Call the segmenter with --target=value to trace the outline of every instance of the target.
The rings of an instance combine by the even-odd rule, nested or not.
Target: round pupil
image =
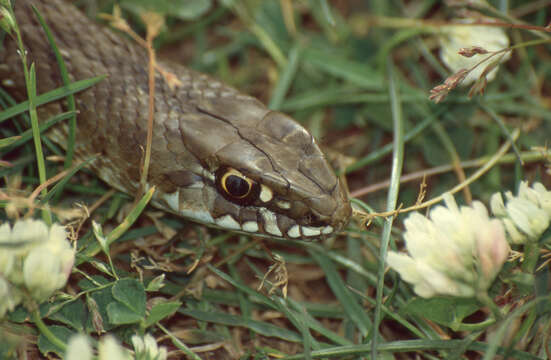
[[[226,188],[230,194],[236,197],[243,197],[249,193],[250,187],[249,183],[243,179],[235,175],[231,175],[226,178]]]

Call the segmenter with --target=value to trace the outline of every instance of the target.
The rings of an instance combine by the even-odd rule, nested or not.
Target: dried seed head
[[[459,85],[468,74],[468,69],[461,69],[454,74],[448,77],[444,82],[444,83],[437,86],[430,90],[430,94],[429,99],[437,103],[438,103],[445,99],[449,92]]]
[[[473,47],[461,48],[458,52],[458,54],[469,58],[477,54],[485,54],[489,53],[489,51],[479,46],[471,46]]]
[[[503,50],[509,48],[509,40],[507,35],[502,28],[489,26],[471,25],[468,24],[476,21],[473,19],[465,19],[463,24],[443,27],[439,38],[440,44],[440,57],[445,65],[453,72],[457,72],[460,69],[469,69],[469,74],[465,78],[461,85],[468,85],[474,82],[480,77],[488,62],[493,61],[497,56],[497,52],[501,52],[505,55],[499,59],[501,63],[510,58],[510,52],[503,52]],[[493,66],[491,71],[486,73],[487,80],[490,81],[494,78],[497,72],[497,66]],[[488,54],[485,58],[479,56],[473,57],[478,54]],[[491,21],[491,19],[485,19],[485,21]]]

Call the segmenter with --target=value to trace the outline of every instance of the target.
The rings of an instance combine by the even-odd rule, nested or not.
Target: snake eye
[[[221,168],[216,173],[217,184],[223,196],[225,196],[228,200],[240,203],[251,203],[257,196],[259,187],[257,183],[251,179],[250,179],[237,170],[232,168]]]
[[[249,179],[245,178],[233,173],[229,172],[224,175],[221,180],[221,184],[223,188],[228,194],[233,196],[237,198],[242,198],[246,197],[249,193],[252,187],[252,185]]]

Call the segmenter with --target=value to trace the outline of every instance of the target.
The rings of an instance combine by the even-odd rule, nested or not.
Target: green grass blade
[[[36,96],[34,106],[40,106],[45,104],[65,97],[69,94],[77,93],[91,87],[107,77],[104,75],[74,82],[63,88],[59,88],[38,96]],[[27,100],[0,112],[0,123],[4,121],[20,114],[28,110],[29,108],[29,101]]]
[[[280,75],[278,83],[277,83],[270,101],[268,107],[273,110],[279,110],[284,100],[286,94],[290,88],[294,77],[298,68],[300,61],[300,49],[297,45],[291,49],[289,55],[289,59],[286,65]]]
[[[295,332],[290,330],[275,326],[275,325],[246,318],[240,315],[232,315],[227,313],[197,310],[180,310],[179,312],[200,321],[229,326],[235,326],[244,327],[264,336],[275,337],[284,340],[294,342],[301,342],[302,340],[301,336]]]
[[[358,297],[349,290],[343,282],[339,273],[330,259],[323,253],[312,249],[308,251],[319,265],[320,265],[324,272],[326,277],[326,280],[341,304],[348,318],[354,322],[363,337],[367,336],[370,327],[372,323],[367,314],[365,309],[358,303]]]
[[[396,209],[399,191],[400,181],[400,177],[402,172],[404,152],[404,118],[403,120],[400,96],[394,72],[394,65],[389,55],[387,66],[389,90],[392,107],[391,105],[394,132],[393,137],[393,152],[392,169],[390,181],[390,186],[387,198],[387,211],[392,211]],[[382,301],[384,290],[384,278],[385,272],[387,251],[390,240],[394,216],[388,216],[385,220],[381,240],[381,244],[378,267],[378,279],[376,301],[376,305],[374,314],[371,355],[372,360],[377,359],[377,349],[378,331],[381,318],[381,313]]]
[[[41,134],[48,129],[58,123],[69,118],[73,115],[73,112],[65,112],[56,115],[45,121],[39,124],[39,131]],[[28,141],[32,138],[32,129],[28,129],[19,135],[18,139],[12,143],[10,147],[16,147]]]
[[[89,164],[98,157],[94,156],[89,158],[70,169],[66,176],[55,185],[41,200],[41,204],[45,204],[54,196],[63,190],[64,185],[69,181],[74,174]]]
[[[155,191],[154,187],[150,189],[146,193],[134,207],[132,210],[119,225],[108,234],[106,238],[107,242],[107,246],[109,246],[115,241],[121,237],[131,226],[135,222],[139,216],[143,211],[151,199]],[[98,242],[94,242],[87,248],[82,252],[81,256],[85,258],[88,257],[92,257],[97,254],[101,250],[101,246]]]
[[[67,94],[67,110],[74,113],[70,118],[68,132],[66,154],[64,164],[65,170],[71,167],[73,158],[75,141],[76,121],[76,107],[73,93]],[[51,47],[54,52],[57,61],[64,87],[67,87],[71,82],[64,60],[56,44],[51,31],[41,14],[38,11],[33,4],[32,8],[40,23],[45,33]]]
[[[0,149],[6,147],[13,145],[19,141],[20,141],[22,137],[20,135],[18,136],[13,136],[1,139],[0,140]]]

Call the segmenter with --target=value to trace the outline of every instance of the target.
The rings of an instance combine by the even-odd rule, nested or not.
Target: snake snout
[[[352,212],[352,210],[345,191],[339,182],[331,195],[327,194],[309,198],[305,200],[305,203],[314,216],[310,220],[310,226],[319,226],[323,225],[332,227],[334,231],[338,231],[347,224]]]

